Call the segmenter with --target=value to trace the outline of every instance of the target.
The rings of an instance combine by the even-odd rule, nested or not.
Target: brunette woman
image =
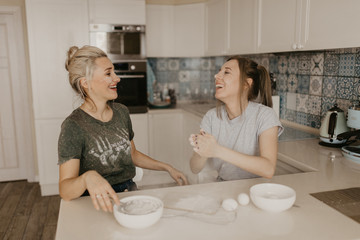
[[[194,148],[194,153],[191,159],[190,164],[191,168],[194,173],[199,173],[204,167],[207,161],[218,173],[218,180],[230,180],[259,177],[271,178],[274,174],[276,166],[278,146],[278,136],[282,133],[283,128],[275,112],[272,108],[271,83],[269,75],[266,69],[250,59],[234,56],[227,60],[215,76],[216,91],[215,96],[218,102],[217,107],[208,111],[201,122],[200,133],[191,135],[189,140]]]

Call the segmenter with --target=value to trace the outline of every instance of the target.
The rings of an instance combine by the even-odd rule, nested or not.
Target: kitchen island
[[[121,198],[132,195],[150,195],[158,197],[164,201],[165,208],[163,217],[153,226],[146,229],[138,230],[127,229],[118,224],[112,214],[94,210],[90,197],[84,197],[71,201],[61,201],[57,230],[56,239],[189,239],[327,239],[360,239],[360,224],[354,220],[315,198],[309,194],[320,192],[356,187],[360,187],[360,167],[342,157],[341,151],[337,148],[320,147],[318,139],[304,139],[306,140],[284,141],[279,143],[279,155],[282,159],[301,168],[306,172],[301,173],[275,176],[271,179],[258,178],[252,179],[181,186],[121,193],[117,194]],[[285,212],[277,213],[265,212],[255,207],[251,202],[246,206],[239,206],[235,212],[226,212],[220,208],[221,201],[227,198],[237,199],[239,193],[249,193],[249,188],[255,184],[264,182],[279,183],[292,187],[296,192],[297,196],[294,206]],[[176,211],[171,208],[184,199],[193,201],[186,206],[192,211]],[[219,208],[216,214],[208,214],[205,206],[215,207],[208,202],[217,203]]]

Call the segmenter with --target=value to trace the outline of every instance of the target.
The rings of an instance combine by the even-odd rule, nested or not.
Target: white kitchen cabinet
[[[146,16],[145,18],[146,10],[145,0],[89,0],[89,19],[90,23],[95,24],[133,24],[146,25]]]
[[[149,154],[149,145],[148,147],[149,138],[148,129],[149,131],[148,124],[148,113],[143,113],[139,114],[130,114],[130,117],[132,122],[132,126],[134,133],[134,141],[136,149],[143,153],[147,155]]]
[[[197,4],[173,5],[147,5],[146,10],[146,17],[147,31],[146,41],[147,57],[200,57],[204,55],[204,50],[205,8],[203,3]]]
[[[258,53],[287,51],[294,50],[299,47],[300,49],[300,25],[301,1],[297,0],[258,0],[257,45],[257,49]]]
[[[205,12],[205,20],[206,24],[205,31],[205,55],[209,56],[224,55],[228,53],[228,33],[229,35],[228,26],[228,0],[210,0],[206,3]]]
[[[149,153],[150,157],[163,162],[170,164],[174,167],[181,171],[183,170],[183,165],[182,154],[183,150],[182,145],[182,110],[156,110],[149,112]]]
[[[308,22],[303,42],[304,50],[340,48],[355,47],[360,47],[360,31],[358,31],[358,25],[360,21],[360,16],[359,12],[360,8],[360,1],[356,0],[344,0],[340,1],[336,0],[314,0],[308,1],[309,5],[306,9],[307,10]]]
[[[206,15],[205,48],[205,54],[208,56],[224,55],[247,54],[255,53],[256,49],[256,32],[257,10],[256,1],[250,0],[244,0],[240,1],[236,0],[211,0],[206,3],[206,10],[205,17]]]
[[[360,1],[354,0],[337,1],[337,0],[274,0],[258,0],[257,53],[308,50],[315,50],[336,48],[359,47],[360,32],[355,30],[360,19],[358,12],[360,8]]]
[[[147,57],[166,57],[175,55],[174,44],[175,40],[174,17],[174,6],[170,5],[147,5],[146,8],[146,53]]]
[[[64,66],[67,51],[71,45],[82,46],[89,43],[88,34],[88,25],[87,0],[25,0],[26,10],[31,78],[35,125],[38,169],[39,167],[39,177],[42,195],[47,195],[58,194],[57,142],[60,130],[61,123],[71,112],[76,105],[74,94],[68,82],[67,73]]]
[[[228,5],[228,20],[229,18],[228,27],[229,31],[228,36],[228,44],[229,44],[227,52],[232,55],[237,54],[248,54],[255,53],[256,49],[256,19],[257,15],[256,6],[256,1],[252,0],[240,0],[242,1],[234,0],[229,0]]]

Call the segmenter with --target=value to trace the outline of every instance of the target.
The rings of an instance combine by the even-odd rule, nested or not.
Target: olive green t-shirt
[[[128,110],[124,105],[117,103],[111,103],[109,104],[113,111],[113,116],[111,120],[107,122],[100,121],[94,118],[79,108],[75,109],[62,123],[58,144],[58,163],[59,165],[71,159],[80,159],[80,164],[79,175],[91,170],[95,170],[107,180],[111,185],[120,183],[132,179],[135,175],[135,167],[132,161],[131,154],[131,141],[134,136],[130,116]]]

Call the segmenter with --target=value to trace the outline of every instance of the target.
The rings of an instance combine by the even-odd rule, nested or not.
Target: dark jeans
[[[126,190],[130,191],[134,191],[137,190],[137,186],[135,182],[131,179],[121,183],[112,185],[112,189],[113,188],[115,192],[124,192]],[[87,189],[82,195],[83,196],[89,196],[89,193]]]

